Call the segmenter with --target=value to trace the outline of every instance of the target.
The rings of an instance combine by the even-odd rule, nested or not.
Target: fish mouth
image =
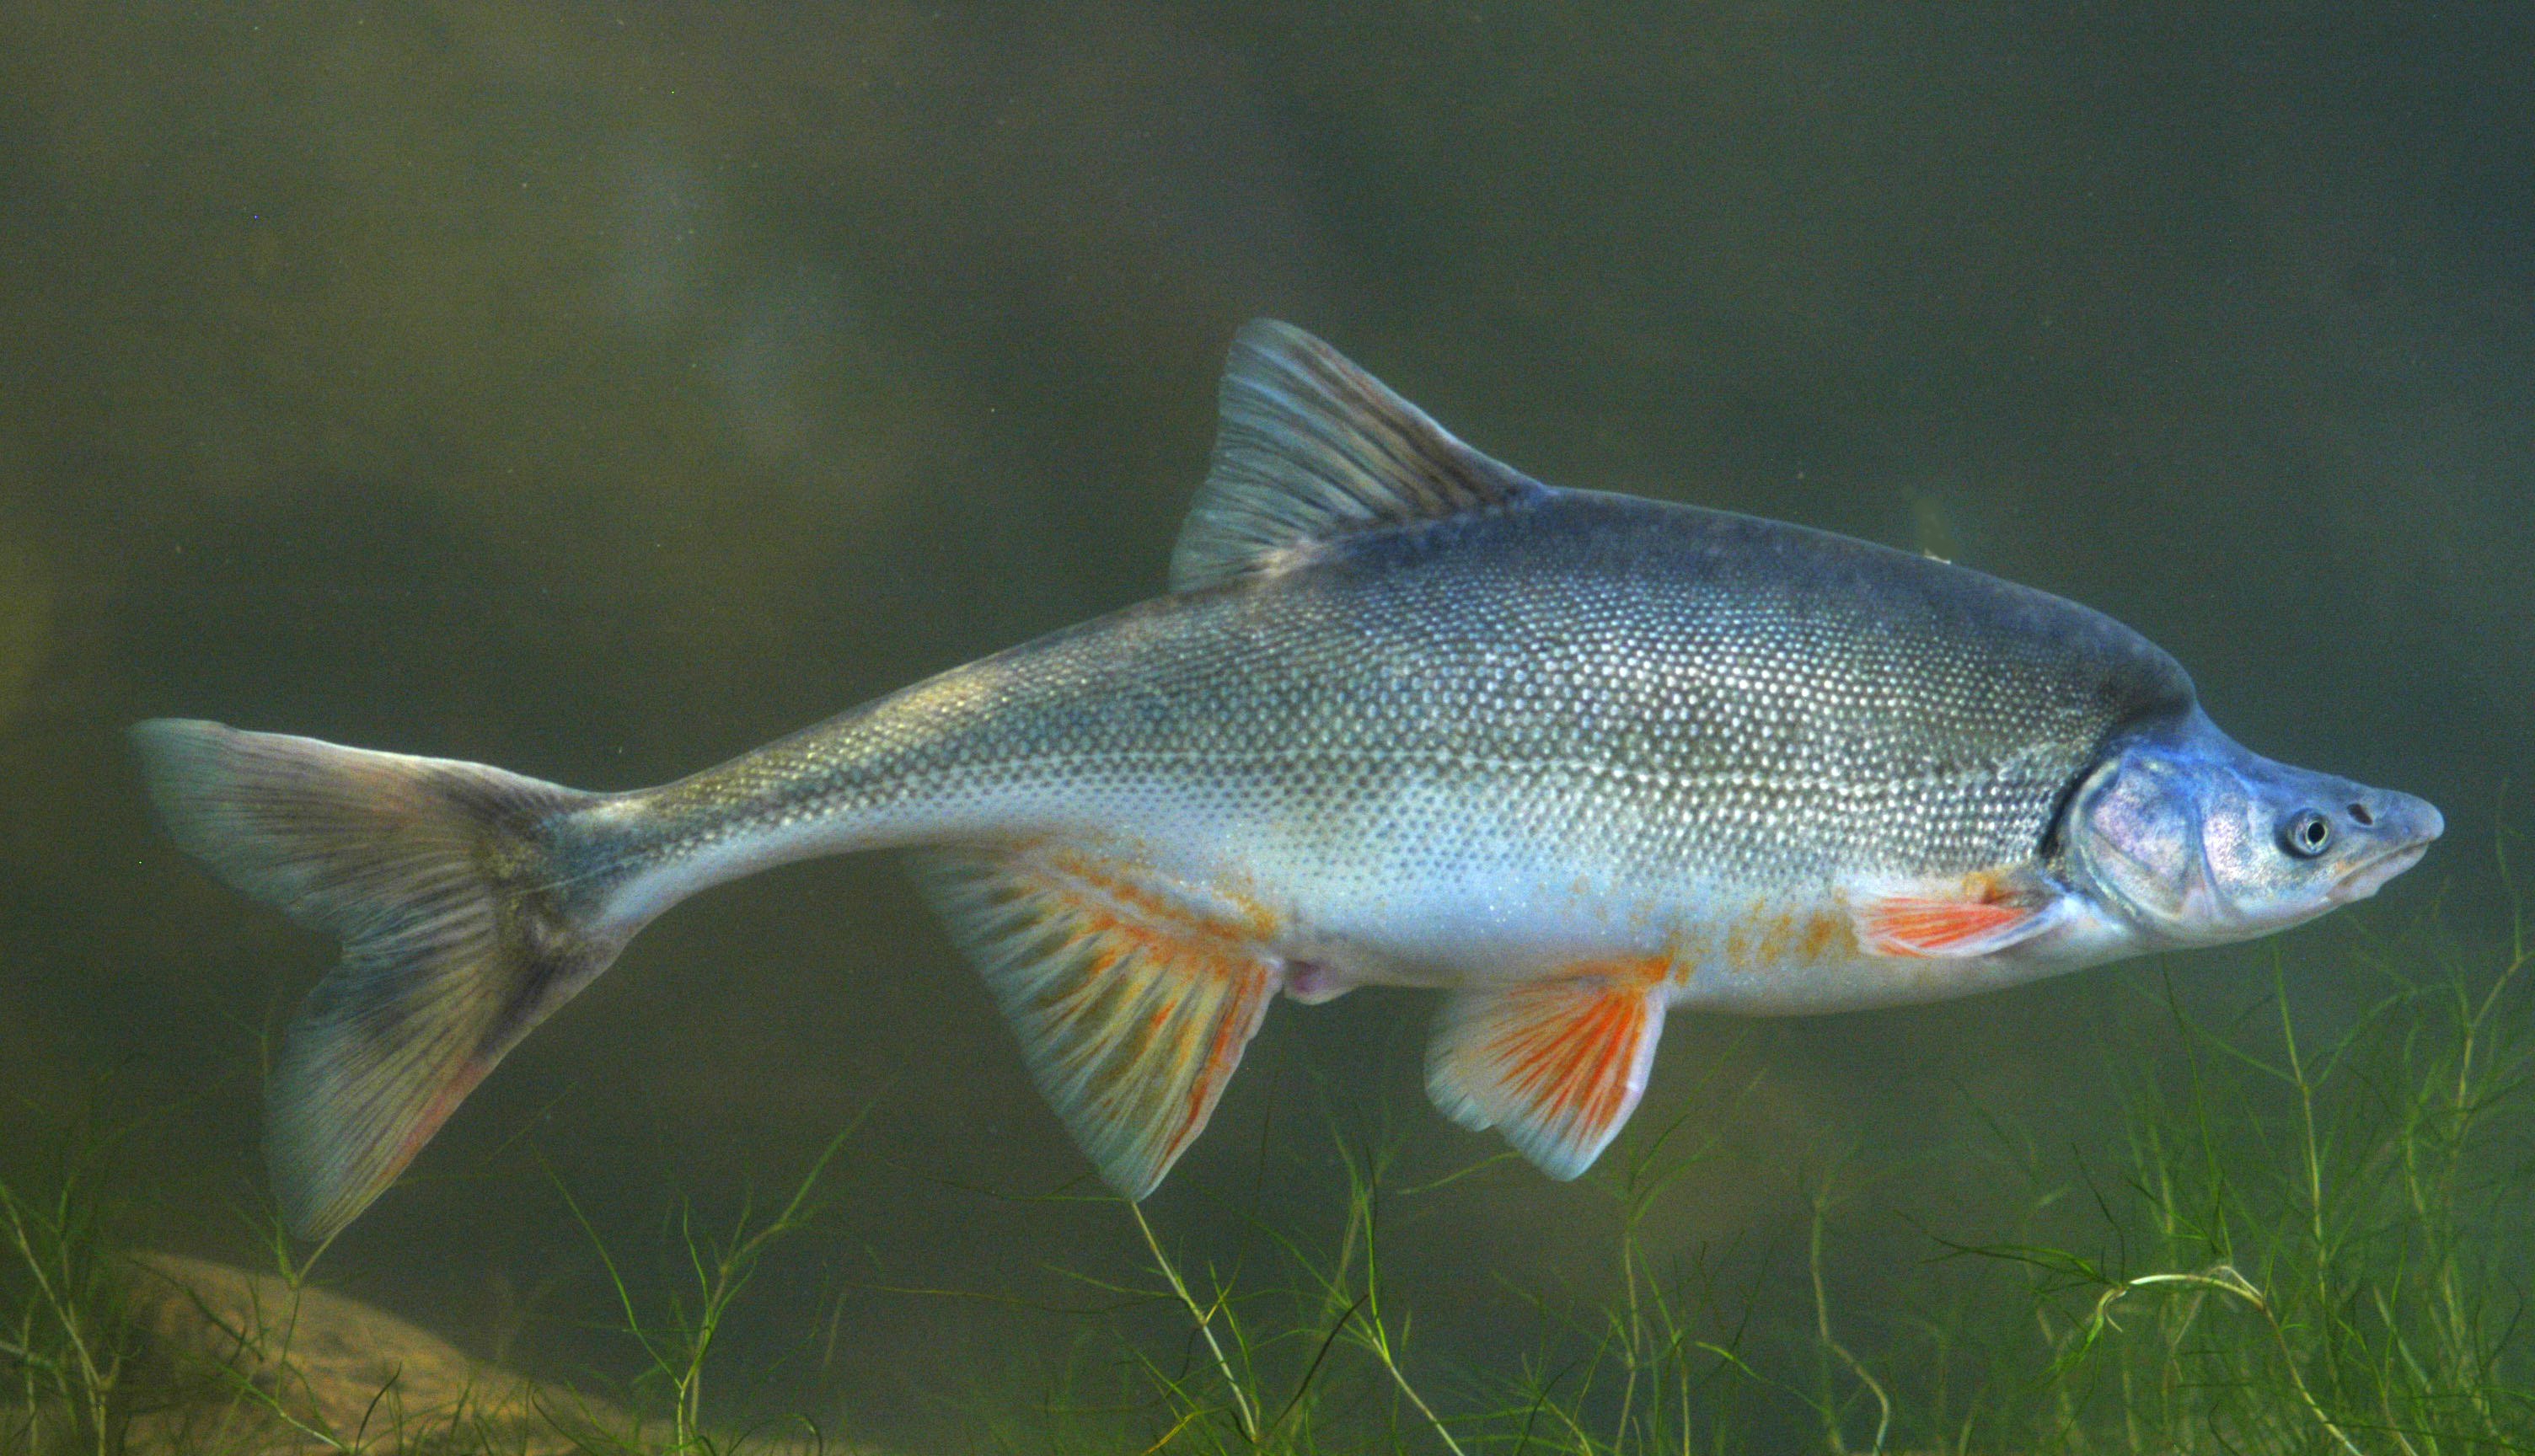
[[[2446,829],[2446,819],[2430,805],[2413,798],[2405,806],[2419,824],[2419,833],[2371,860],[2359,860],[2323,897],[2337,905],[2346,905],[2352,900],[2365,900],[2392,878],[2414,866]]]
[[[2427,840],[2390,851],[2352,869],[2327,892],[2327,899],[2335,905],[2348,904],[2372,896],[2380,887],[2417,864],[2430,847]]]

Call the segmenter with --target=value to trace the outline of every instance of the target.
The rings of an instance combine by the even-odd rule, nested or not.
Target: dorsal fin
[[[1289,325],[1263,318],[1247,324],[1235,336],[1219,394],[1219,430],[1211,466],[1176,545],[1171,574],[1172,589],[1186,591],[1278,571],[1308,558],[1311,548],[1348,534],[1521,504],[1548,489],[1461,443],[1418,409],[1318,338]]]

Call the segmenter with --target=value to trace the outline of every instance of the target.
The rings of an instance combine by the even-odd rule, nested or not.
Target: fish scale
[[[271,1080],[268,1152],[291,1227],[323,1238],[377,1196],[492,1066],[660,912],[711,885],[791,859],[871,849],[909,850],[919,883],[1005,1011],[1039,1088],[1110,1184],[1141,1198],[1194,1143],[1273,998],[1318,1002],[1370,983],[1443,990],[1426,1074],[1436,1105],[1466,1127],[1494,1128],[1553,1177],[1578,1176],[1626,1122],[1644,1087],[1670,1007],[1775,1013],[1860,1007],[1987,990],[2144,950],[2263,935],[2369,892],[2418,858],[2442,823],[2423,802],[2257,758],[2209,724],[2181,666],[2133,631],[2085,607],[1938,561],[1750,516],[1545,486],[1473,451],[1309,334],[1260,322],[1235,340],[1213,466],[1174,554],[1172,593],[954,670],[672,785],[587,795],[495,769],[164,719],[135,729],[155,803],[176,840],[236,885],[345,940],[344,963],[312,994]]]
[[[1273,579],[1160,601],[1002,655],[666,791],[651,807],[740,838],[791,817],[851,849],[901,811],[925,815],[954,839],[967,832],[1100,832],[1143,814],[1193,826],[1192,855],[1241,840],[1291,838],[1339,857],[1363,842],[1463,838],[1481,824],[1544,866],[1611,865],[1755,891],[1820,882],[1828,870],[1953,875],[2033,857],[2070,780],[2120,723],[2191,700],[2189,680],[2171,658],[2097,613],[1922,559],[1770,522],[1623,498],[1567,493],[1527,510],[1454,527],[1449,552],[1388,541]],[[1750,580],[1732,566],[1752,537],[1801,532],[1837,563],[1803,579]],[[2013,661],[1958,625],[2006,597],[2021,628],[2044,619],[2055,641],[2093,648]],[[1906,593],[1936,599],[1897,620],[1869,612]]]

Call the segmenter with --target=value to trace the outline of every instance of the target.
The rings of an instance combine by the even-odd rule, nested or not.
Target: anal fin
[[[1447,1115],[1473,1130],[1495,1127],[1525,1157],[1554,1179],[1571,1180],[1587,1170],[1632,1115],[1642,1092],[1664,1019],[1667,961],[1653,960],[1585,963],[1541,980],[1455,993],[1446,1001],[1427,1058],[1429,1095]]]
[[[1171,882],[1131,858],[1040,841],[1024,845],[930,850],[913,857],[918,880],[998,999],[1038,1086],[1111,1187],[1134,1200],[1150,1192],[1205,1125],[1279,985],[1279,962],[1262,944],[1274,926],[1267,913],[1236,898]]]

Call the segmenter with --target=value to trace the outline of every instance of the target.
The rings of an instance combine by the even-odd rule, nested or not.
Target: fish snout
[[[2445,822],[2440,811],[2424,799],[2390,790],[2368,790],[2352,800],[2342,811],[2371,847],[2346,870],[2327,894],[2334,904],[2345,904],[2366,898],[2419,862],[2431,844],[2442,835]]]

